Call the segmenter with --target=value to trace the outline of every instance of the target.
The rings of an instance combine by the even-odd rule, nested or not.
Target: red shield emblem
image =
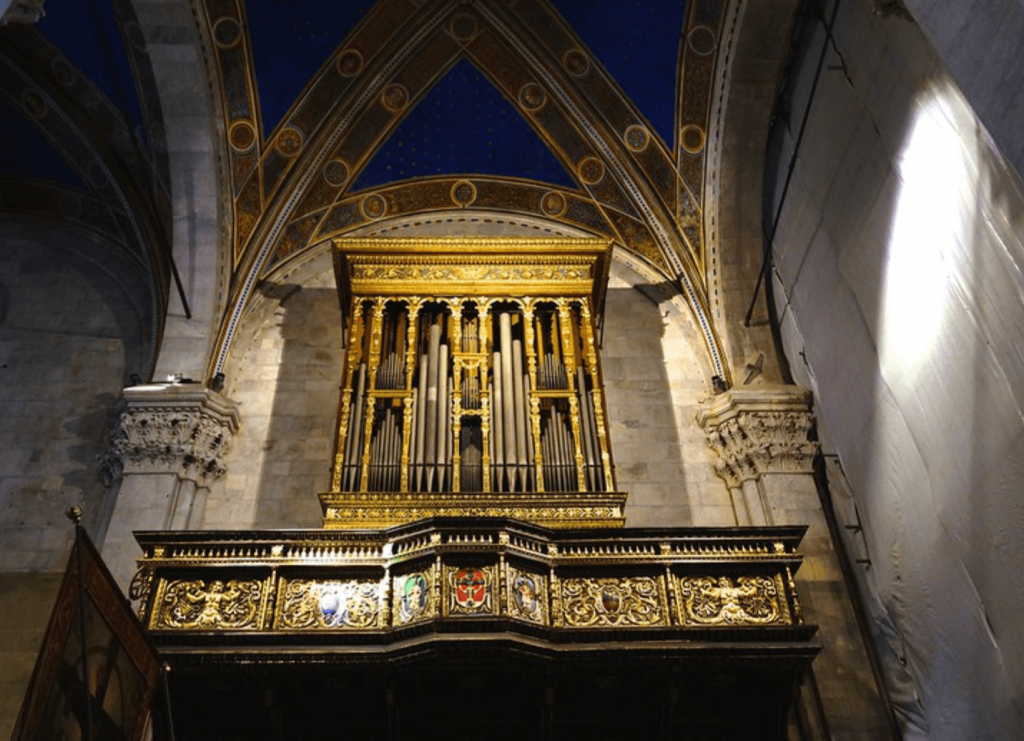
[[[488,586],[485,574],[482,570],[475,568],[465,568],[458,571],[455,578],[455,601],[460,607],[472,609],[483,605],[487,597]]]

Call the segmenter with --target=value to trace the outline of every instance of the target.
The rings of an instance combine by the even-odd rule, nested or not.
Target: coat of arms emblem
[[[601,596],[601,603],[606,613],[612,614],[617,613],[621,605],[621,598],[618,590],[613,587],[606,586],[602,589]]]
[[[452,610],[459,613],[470,614],[490,613],[492,609],[492,578],[491,569],[484,567],[460,567],[449,572],[449,580]]]
[[[456,591],[455,596],[456,603],[462,608],[474,609],[482,606],[488,595],[488,585],[484,572],[477,568],[467,568],[458,570],[455,580]]]

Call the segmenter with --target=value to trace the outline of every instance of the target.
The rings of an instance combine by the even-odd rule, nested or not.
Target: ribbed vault
[[[674,155],[553,8],[546,2],[425,3],[411,12],[407,3],[383,0],[343,42],[297,98],[280,124],[265,137],[260,129],[254,74],[241,4],[225,3],[205,7],[220,77],[224,82],[224,113],[231,160],[235,212],[233,306],[223,321],[211,373],[222,367],[240,317],[257,281],[278,263],[295,256],[326,237],[361,228],[377,219],[454,207],[493,209],[556,220],[598,235],[608,235],[677,285],[692,306],[717,375],[728,377],[715,328],[707,316],[707,288],[699,229],[684,229],[699,224],[698,196],[681,176]],[[578,192],[530,181],[462,174],[458,177],[418,179],[352,194],[348,187],[413,108],[462,58],[471,62],[506,98],[577,181]],[[680,200],[687,202],[688,218],[679,219]],[[715,46],[696,46],[706,58]]]

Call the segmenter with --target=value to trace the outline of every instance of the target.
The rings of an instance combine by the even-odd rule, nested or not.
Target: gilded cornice
[[[609,240],[562,238],[527,239],[474,237],[470,238],[363,238],[335,240],[335,260],[339,291],[365,296],[396,296],[435,295],[477,297],[490,295],[590,297],[596,314],[602,313],[610,265],[612,244]]]
[[[615,528],[624,526],[627,494],[623,492],[573,492],[569,495],[549,492],[501,493],[494,492],[424,493],[416,492],[394,493],[359,493],[321,492],[320,499],[324,515],[324,527],[330,529],[381,528],[418,521],[428,517],[501,517],[517,519],[553,528]]]

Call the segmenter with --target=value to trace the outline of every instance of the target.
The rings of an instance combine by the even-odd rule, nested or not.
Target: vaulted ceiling
[[[725,17],[729,4],[718,0],[607,2],[576,0],[378,0],[325,0],[315,3],[197,0],[192,4],[217,104],[232,224],[222,248],[230,274],[227,307],[221,320],[210,373],[220,369],[237,323],[258,281],[324,240],[398,216],[465,211],[514,213],[612,239],[681,293],[692,307],[714,374],[729,375],[709,306],[716,278],[714,246],[705,237],[704,204],[715,74],[733,18]],[[157,318],[172,289],[170,181],[164,121],[147,49],[162,29],[150,21],[144,34],[131,0],[94,0],[85,4],[51,0],[38,24],[5,26],[0,54],[0,124],[18,146],[5,148],[0,163],[5,208],[72,217],[116,238],[150,281]]]

